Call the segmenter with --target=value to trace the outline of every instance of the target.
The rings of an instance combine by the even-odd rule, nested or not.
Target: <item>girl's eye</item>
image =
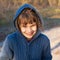
[[[31,25],[34,26],[36,25]]]
[[[26,25],[23,25],[23,27],[26,27]]]
[[[31,25],[34,26],[36,26],[36,24]]]

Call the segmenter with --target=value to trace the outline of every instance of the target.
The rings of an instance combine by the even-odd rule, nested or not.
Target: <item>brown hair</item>
[[[43,30],[42,23],[41,19],[39,17],[35,11],[29,8],[25,8],[19,16],[17,20],[18,27],[19,29],[19,26],[22,22],[25,26],[27,23],[31,23],[36,22],[38,28],[40,28],[40,30]]]

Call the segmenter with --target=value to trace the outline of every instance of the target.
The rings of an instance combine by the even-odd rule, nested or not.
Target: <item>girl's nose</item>
[[[31,27],[27,27],[27,32],[31,32],[31,30],[32,32]]]

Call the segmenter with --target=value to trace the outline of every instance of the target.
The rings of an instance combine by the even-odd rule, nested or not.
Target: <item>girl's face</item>
[[[33,24],[27,23],[26,25],[22,24],[20,24],[20,29],[22,33],[27,39],[31,39],[35,34],[37,30],[37,26],[35,22],[31,23]]]

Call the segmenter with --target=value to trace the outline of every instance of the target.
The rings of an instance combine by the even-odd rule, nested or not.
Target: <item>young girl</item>
[[[2,48],[0,56],[0,60],[12,60],[10,59],[19,60],[52,60],[51,52],[50,47],[50,42],[48,38],[43,34],[42,35],[41,30],[43,29],[42,25],[43,26],[42,22],[42,18],[41,17],[38,13],[34,7],[29,4],[25,4],[23,5],[18,9],[14,18],[14,24],[16,28],[16,32],[13,33],[8,35],[5,40],[4,44]]]

